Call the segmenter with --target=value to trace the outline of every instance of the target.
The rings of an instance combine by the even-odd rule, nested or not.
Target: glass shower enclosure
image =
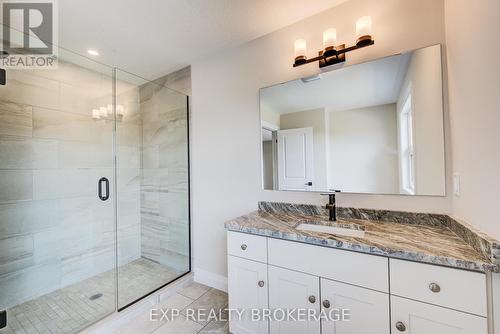
[[[75,333],[114,312],[120,311],[178,278],[190,272],[189,165],[188,140],[188,97],[155,82],[148,81],[125,71],[107,66],[59,48],[58,69],[8,70],[6,85],[0,87],[0,318],[8,320],[1,333]]]

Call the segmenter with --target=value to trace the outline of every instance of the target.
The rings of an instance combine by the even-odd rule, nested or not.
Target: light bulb
[[[100,117],[102,118],[106,118],[107,116],[107,108],[105,107],[100,107],[99,112],[100,110]]]
[[[335,28],[329,28],[323,32],[323,45],[325,49],[329,47],[334,47],[337,43],[337,33]]]
[[[359,18],[356,23],[356,27],[357,45],[361,44],[368,43],[372,41],[372,20],[370,16],[364,16],[360,18]]]
[[[122,105],[117,105],[116,108],[116,112],[118,116],[123,116],[124,114],[124,106]]]
[[[303,39],[299,39],[294,42],[295,66],[296,65],[300,65],[306,63],[307,58],[306,55],[306,41]]]
[[[96,120],[100,119],[100,111],[97,109],[93,109],[92,112],[92,118]]]
[[[306,41],[303,39],[299,39],[295,41],[294,45],[295,53],[295,57],[304,56],[306,56]]]

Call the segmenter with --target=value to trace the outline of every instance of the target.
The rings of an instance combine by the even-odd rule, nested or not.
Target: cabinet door
[[[268,309],[268,298],[267,265],[262,263],[257,262],[232,256],[228,256],[228,284],[229,308],[244,311],[241,319],[235,316],[231,320],[229,325],[231,333],[236,334],[266,334],[269,332],[267,320],[257,321],[251,321],[251,309]]]
[[[319,277],[293,271],[272,266],[268,266],[269,282],[269,302],[270,310],[275,313],[270,322],[270,330],[271,334],[320,334],[320,327],[319,314],[320,310]],[[318,320],[314,319],[302,318],[303,321],[295,321],[292,319],[288,319],[281,320],[281,313],[276,312],[276,310],[292,310],[294,309],[307,310],[303,312],[316,312]],[[299,317],[298,313],[294,314]]]
[[[487,334],[487,319],[482,317],[461,312],[403,298],[391,296],[391,305],[392,333],[429,334]]]
[[[347,310],[350,316],[342,321],[322,320],[322,334],[357,334],[361,333],[380,334],[386,334],[390,332],[389,305],[389,295],[384,293],[333,281],[325,279],[321,279],[322,310],[324,314],[332,314],[331,318],[335,318],[333,312],[337,313],[342,309]]]

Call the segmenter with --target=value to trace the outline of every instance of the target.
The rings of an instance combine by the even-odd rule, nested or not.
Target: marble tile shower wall
[[[142,120],[143,124],[143,142],[142,163],[143,171],[141,197],[141,253],[144,257],[183,272],[188,270],[189,257],[188,190],[187,120],[187,105],[186,96],[152,83],[142,86],[140,91]],[[188,82],[190,88],[190,69],[186,68],[163,78],[161,84],[168,83],[170,87]]]
[[[112,201],[102,202],[96,197],[96,186],[98,178],[105,176],[112,180],[112,123],[92,120],[91,109],[111,103],[112,78],[68,63],[60,62],[58,71],[9,71],[7,86],[0,86],[0,307],[7,308],[113,268],[114,227]],[[140,257],[140,165],[141,127],[138,120],[139,92],[136,88],[127,92],[126,116],[119,129],[118,136],[120,163],[118,173],[119,190],[124,192],[119,198],[120,218],[120,262],[125,263]]]

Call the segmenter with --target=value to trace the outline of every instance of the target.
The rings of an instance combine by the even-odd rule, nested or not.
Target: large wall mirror
[[[262,137],[262,181],[264,189],[273,190],[307,191],[415,195],[445,196],[445,166],[441,45],[436,45],[405,53],[338,69],[315,76],[292,81],[261,89],[260,98]]]

